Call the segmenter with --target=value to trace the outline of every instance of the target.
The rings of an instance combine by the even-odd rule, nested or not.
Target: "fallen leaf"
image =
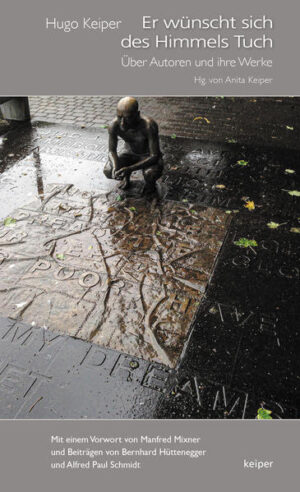
[[[298,228],[294,227],[290,229],[290,232],[296,233],[300,233],[300,228]]]
[[[225,212],[226,214],[230,214],[233,212],[230,210],[226,210]]]
[[[270,221],[272,222],[267,223],[267,225],[270,229],[274,229],[278,228],[281,224],[274,222]]]
[[[225,189],[226,187],[226,186],[222,184],[219,184],[215,186],[216,188],[221,189]]]
[[[16,224],[16,219],[9,217],[7,217],[4,221],[4,226],[10,227],[14,226],[15,222]]]
[[[159,231],[158,232],[157,230],[156,235],[160,235],[159,236],[163,234]]]
[[[130,209],[128,210],[135,211],[136,211],[136,208],[133,206],[128,208]]]
[[[183,199],[183,200],[181,201],[185,203],[189,201],[187,199]]]
[[[288,130],[292,130],[290,131],[294,130],[294,127],[290,126],[286,126],[287,131]]]
[[[292,169],[285,169],[285,173],[289,174],[293,174],[296,172]]]
[[[122,201],[123,199],[124,198],[120,195],[117,195],[116,200],[117,201]]]
[[[237,141],[236,139],[227,139],[227,142],[230,143],[234,144],[238,142]]]
[[[89,246],[88,249],[91,250],[93,249],[93,246]]]
[[[243,160],[239,160],[238,159],[237,164],[241,166],[246,166],[248,163],[248,161]]]
[[[192,214],[196,214],[196,210],[192,209],[191,212]]]
[[[253,239],[241,238],[237,241],[234,241],[234,245],[241,247],[242,247],[246,248],[251,246],[254,247],[258,246],[258,243]]]
[[[283,189],[283,191],[285,191],[291,196],[295,196],[299,197],[300,195],[300,191],[296,190],[287,190]]]
[[[175,133],[173,133],[172,135],[171,133],[171,138],[173,139],[177,139],[175,138],[177,137]]]
[[[136,361],[132,360],[131,362],[130,360],[129,366],[133,369],[135,369],[139,367],[139,363]]]
[[[255,206],[254,201],[247,201],[245,205],[243,206],[246,208],[250,211],[251,211],[255,209]]]
[[[201,120],[205,120],[207,124],[210,124],[210,120],[209,122],[208,118],[200,116],[196,117],[192,120],[194,121]]]
[[[66,257],[62,254],[56,254],[56,258],[60,260],[64,260],[65,258]]]
[[[272,411],[263,408],[259,408],[257,412],[257,419],[272,419],[271,415]]]

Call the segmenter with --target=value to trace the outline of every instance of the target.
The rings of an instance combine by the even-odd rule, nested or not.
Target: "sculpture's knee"
[[[106,178],[111,179],[112,179],[112,166],[109,160],[105,165],[103,171],[103,172],[106,177]]]
[[[144,178],[146,182],[146,183],[151,184],[155,183],[160,177],[162,175],[163,169],[163,165],[161,161],[159,161],[156,165],[149,168],[144,171]]]

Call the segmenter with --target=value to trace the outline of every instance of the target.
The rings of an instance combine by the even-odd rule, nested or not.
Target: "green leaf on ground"
[[[104,124],[100,125],[100,128],[104,128],[104,129],[108,128],[108,125],[107,124]]]
[[[230,143],[234,144],[238,142],[237,141],[236,139],[227,139],[227,142]]]
[[[192,209],[191,212],[192,214],[196,214],[196,210]]]
[[[56,254],[56,258],[60,260],[65,260],[65,258],[64,254]]]
[[[124,198],[120,195],[117,195],[116,200],[117,201],[122,201],[123,199]]]
[[[290,232],[296,233],[300,233],[300,228],[298,228],[294,227],[290,229]]]
[[[241,166],[245,166],[248,165],[248,161],[243,160],[239,160],[238,159],[237,164]]]
[[[263,408],[259,408],[257,412],[257,419],[272,419],[271,415],[272,411]]]
[[[185,203],[189,201],[187,199],[183,199],[183,200],[181,201]]]
[[[163,234],[159,231],[157,231],[156,234],[157,235],[159,236]]]
[[[293,174],[296,172],[292,169],[285,169],[285,173],[289,174]]]
[[[274,222],[270,221],[272,222],[267,223],[267,225],[270,229],[274,229],[278,228],[281,224]]]
[[[226,210],[225,212],[226,214],[230,214],[233,212],[230,210]]]
[[[4,226],[10,227],[14,226],[15,222],[16,224],[16,219],[9,217],[7,217],[4,221]]]
[[[288,130],[292,130],[290,131],[294,130],[294,127],[290,126],[287,125],[286,128]]]
[[[128,210],[135,211],[136,211],[136,208],[133,206],[132,206],[128,208],[130,209]]]
[[[241,238],[237,241],[234,241],[234,244],[237,246],[246,248],[251,246],[254,247],[258,246],[258,244],[254,239]]]
[[[299,197],[300,195],[300,191],[296,190],[287,190],[283,189],[283,191],[285,191],[291,196],[295,196]]]
[[[139,367],[139,363],[137,361],[133,360],[131,362],[130,360],[129,366],[133,369],[135,369]]]
[[[173,139],[176,139],[177,135],[174,133],[169,136]]]

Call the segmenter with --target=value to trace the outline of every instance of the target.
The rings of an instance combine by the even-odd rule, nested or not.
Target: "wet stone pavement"
[[[3,314],[96,343],[102,346],[113,348],[144,359],[156,361],[174,367],[181,351],[192,320],[205,290],[216,257],[224,239],[228,217],[222,210],[200,207],[178,202],[150,200],[132,197],[117,201],[113,198],[77,190],[71,185],[53,185],[46,193],[42,203],[38,200],[14,211],[12,215],[17,222],[13,227],[2,226],[0,230],[2,261],[0,268],[0,302]]]
[[[287,192],[299,189],[299,153],[295,150],[247,147],[232,143],[220,144],[165,137],[161,138],[166,168],[155,196],[142,196],[143,183],[137,172],[131,191],[126,194],[118,190],[114,181],[107,180],[102,173],[107,154],[107,136],[105,131],[37,123],[32,126],[21,125],[0,137],[1,196],[0,261],[0,415],[4,418],[253,418],[261,405],[272,411],[273,418],[299,418],[299,235],[299,197]],[[14,219],[10,226],[3,223],[5,216]],[[270,222],[280,225],[270,229]]]

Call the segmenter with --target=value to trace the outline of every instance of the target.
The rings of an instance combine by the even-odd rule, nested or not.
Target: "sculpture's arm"
[[[109,127],[108,131],[109,133],[109,141],[108,143],[109,157],[112,163],[113,167],[113,172],[115,172],[118,168],[118,156],[117,152],[118,140],[116,129],[114,123],[112,123]]]
[[[148,133],[149,150],[150,156],[132,165],[125,168],[121,168],[120,170],[116,172],[116,176],[125,176],[133,172],[138,170],[142,170],[150,167],[156,164],[161,154],[160,152],[158,132],[158,127],[157,125],[153,120],[149,125],[147,133]]]

